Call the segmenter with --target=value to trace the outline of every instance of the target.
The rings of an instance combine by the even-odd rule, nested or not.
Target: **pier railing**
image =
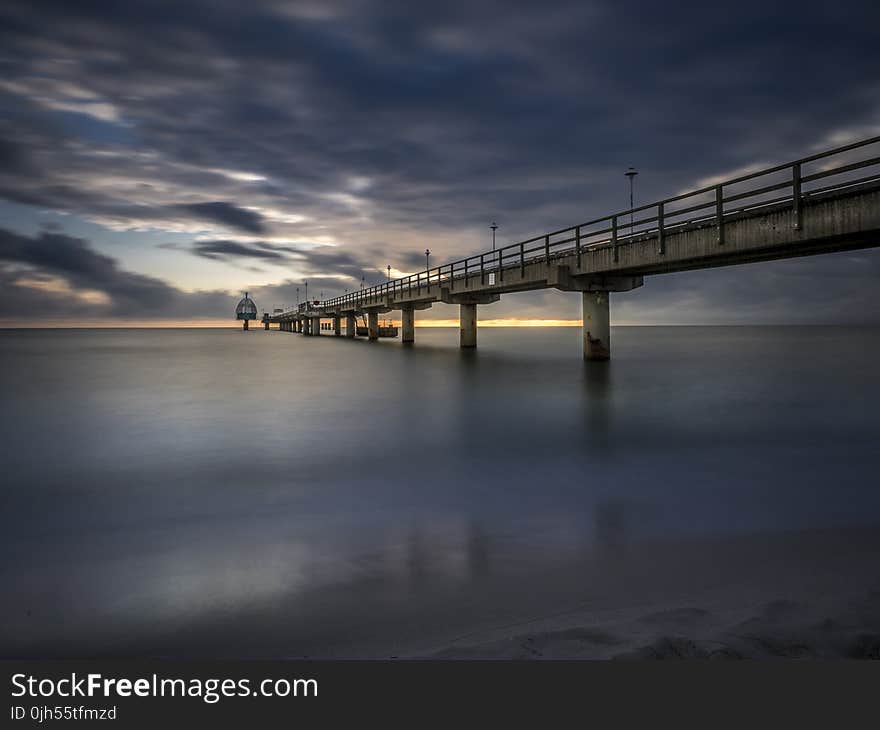
[[[615,263],[622,247],[653,238],[657,239],[657,254],[665,255],[665,236],[688,227],[710,225],[716,227],[718,246],[725,245],[725,221],[775,206],[791,206],[793,228],[800,228],[803,203],[812,196],[880,182],[880,135],[821,152],[790,162],[755,171],[661,200],[564,228],[326,300],[319,307],[334,307],[350,304],[367,306],[401,294],[429,294],[433,288],[444,285],[454,292],[456,284],[479,274],[481,285],[503,286],[506,272],[517,269],[524,273],[526,265],[575,255],[579,267],[583,253],[602,248],[612,248]]]

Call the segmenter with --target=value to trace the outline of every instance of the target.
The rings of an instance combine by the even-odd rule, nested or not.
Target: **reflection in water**
[[[598,502],[595,506],[594,511],[595,534],[594,541],[599,553],[603,556],[618,556],[624,553],[627,545],[627,513],[626,504],[623,500],[609,499]]]
[[[593,441],[597,447],[606,453],[615,447],[615,441],[611,438],[613,411],[611,399],[612,395],[612,365],[610,361],[600,361],[598,362],[584,362],[583,379],[585,397],[584,406],[586,413],[586,420],[585,431]]]
[[[255,331],[115,331],[1,332],[0,351],[5,422],[0,524],[3,543],[0,577],[7,589],[0,613],[0,656],[103,654],[274,656],[374,656],[489,625],[513,622],[589,601],[640,600],[647,591],[696,580],[692,563],[706,551],[689,551],[687,572],[671,552],[665,575],[659,567],[664,546],[681,539],[861,522],[880,519],[880,492],[872,488],[877,456],[880,335],[877,330],[770,328],[616,328],[614,362],[582,363],[579,330],[482,330],[478,353],[457,350],[457,330],[418,330],[415,348]],[[229,373],[258,373],[252,388],[230,387]]]
[[[468,573],[471,580],[480,580],[488,576],[490,569],[490,562],[489,539],[478,522],[471,520],[468,526],[468,534],[466,546]]]
[[[407,574],[412,585],[417,588],[424,584],[428,570],[427,562],[428,556],[423,543],[423,537],[420,531],[414,530],[410,533],[407,545]]]

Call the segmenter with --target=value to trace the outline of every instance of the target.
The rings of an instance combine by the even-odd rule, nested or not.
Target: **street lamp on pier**
[[[633,233],[633,219],[634,197],[633,193],[634,187],[634,177],[638,175],[638,171],[634,167],[630,166],[624,175],[629,178],[630,197],[629,195],[630,209],[630,237]]]
[[[489,226],[492,231],[492,250],[494,251],[496,248],[496,231],[498,227],[497,223],[493,220],[492,224]]]
[[[426,270],[427,272],[430,268],[430,254],[431,254],[430,250],[426,248],[425,252],[426,260]]]

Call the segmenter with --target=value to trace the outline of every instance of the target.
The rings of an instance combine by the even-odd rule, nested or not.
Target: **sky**
[[[658,199],[740,171],[784,161],[880,132],[880,4],[873,2],[547,2],[236,1],[138,2],[6,0],[0,6],[0,326],[202,323],[230,322],[241,291],[248,290],[261,310],[293,305],[307,280],[310,295],[329,297],[368,284],[423,268],[426,247],[434,265],[491,248],[490,222],[498,221],[498,243],[509,243],[628,207],[627,167],[637,166],[636,203]],[[870,250],[650,277],[640,290],[612,296],[612,320],[619,324],[880,324],[880,253]],[[551,290],[511,295],[480,311],[481,318],[514,321],[577,320],[580,296]],[[453,306],[437,305],[417,318],[447,320],[458,316]]]

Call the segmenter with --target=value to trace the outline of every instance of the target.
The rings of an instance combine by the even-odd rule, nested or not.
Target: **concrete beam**
[[[457,294],[451,293],[449,289],[443,289],[441,292],[441,301],[448,304],[474,305],[481,304],[490,304],[500,300],[500,294],[494,293],[467,293]]]
[[[379,336],[378,311],[372,309],[368,311],[368,339],[372,341],[378,340]]]
[[[609,296],[608,292],[583,291],[582,295],[583,315],[583,345],[584,359],[592,361],[610,359],[611,348],[610,341],[610,327]]]
[[[433,301],[418,301],[396,302],[397,301],[391,303],[391,308],[394,310],[402,310],[406,309],[417,310],[422,310],[431,309]]]
[[[568,266],[564,265],[555,265],[550,268],[547,281],[547,285],[563,291],[576,291],[585,292],[589,291],[622,292],[630,291],[643,285],[643,276],[593,274],[579,275],[572,275]]]
[[[460,347],[465,348],[472,348],[477,346],[477,303],[462,303],[460,306]]]

